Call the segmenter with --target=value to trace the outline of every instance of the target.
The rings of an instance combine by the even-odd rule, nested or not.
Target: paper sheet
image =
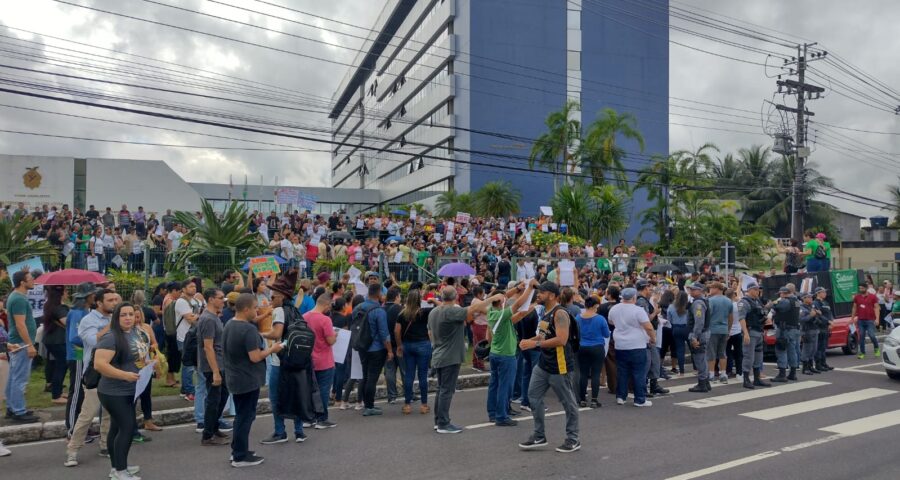
[[[152,378],[156,361],[154,360],[141,369],[138,373],[139,377],[136,386],[133,401],[136,402],[148,385]]]
[[[553,212],[552,207],[548,206],[541,206],[540,209],[541,215],[548,216],[553,216]]]
[[[663,325],[664,324],[660,323],[659,324],[656,331],[656,348],[662,348],[663,336]]]
[[[570,260],[561,260],[558,265],[559,269],[559,276],[558,278],[560,286],[575,286],[575,263]]]
[[[336,341],[332,346],[335,362],[343,364],[346,358],[347,349],[349,348],[351,334],[350,330],[341,329],[337,330]]]
[[[354,350],[352,353],[351,372],[350,379],[361,380],[363,377],[363,370],[360,357],[358,352]]]
[[[560,242],[559,245],[559,251],[562,255],[569,252],[569,244],[566,242]]]
[[[534,299],[535,293],[533,289],[529,298],[518,310],[518,312],[527,312]]]

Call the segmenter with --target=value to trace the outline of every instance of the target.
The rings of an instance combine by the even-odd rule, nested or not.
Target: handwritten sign
[[[456,215],[456,223],[463,224],[468,224],[470,220],[471,216],[469,213],[463,212],[458,212]]]
[[[32,272],[39,271],[43,271],[43,266],[40,257],[32,257],[32,258],[13,264],[7,265],[6,269],[11,283],[13,275],[17,272],[27,268],[28,271]]]
[[[260,277],[267,277],[280,273],[280,268],[274,257],[270,256],[254,257],[250,259],[250,268],[255,276]]]
[[[540,209],[541,215],[546,216],[553,216],[553,212],[552,207],[548,206],[541,206]]]

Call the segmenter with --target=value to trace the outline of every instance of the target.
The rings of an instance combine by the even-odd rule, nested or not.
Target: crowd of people
[[[566,232],[547,217],[524,219],[474,219],[465,224],[426,218],[279,216],[264,218],[255,213],[250,228],[270,241],[270,249],[293,261],[280,274],[262,278],[227,269],[212,285],[200,278],[160,284],[148,298],[142,290],[123,300],[112,285],[81,284],[73,292],[48,286],[43,312],[44,343],[50,328],[58,329],[48,356],[66,358],[67,370],[55,367],[48,381],[54,399],[66,398],[60,390],[68,370],[66,467],[79,465],[79,452],[94,435],[90,421],[101,411],[99,453],[110,458],[112,478],[135,480],[139,469],[128,464],[130,445],[151,440],[146,432],[162,430],[153,422],[150,383],[136,393],[140,370],[150,368],[192,403],[201,446],[230,446],[232,467],[256,466],[264,460],[250,449],[249,434],[264,386],[273,412],[272,432],[261,444],[288,443],[285,419],[293,420],[293,441],[307,441],[304,429],[327,430],[338,426],[327,414],[330,408],[359,410],[362,417],[380,417],[383,408],[375,403],[376,387],[383,377],[390,406],[399,403],[402,414],[431,414],[437,434],[458,434],[464,430],[451,421],[451,405],[462,365],[470,361],[474,370],[490,372],[485,416],[498,427],[517,427],[514,417],[530,411],[535,429],[519,446],[527,450],[546,446],[544,396],[552,388],[566,413],[565,441],[555,449],[566,454],[580,449],[578,408],[600,408],[600,391],[607,388],[618,404],[651,407],[650,398],[668,393],[660,381],[687,374],[685,363],[689,351],[697,383],[690,392],[709,393],[712,383],[740,377],[744,388],[768,388],[772,382],[797,381],[797,373],[813,375],[830,370],[825,357],[832,312],[825,289],[801,293],[790,283],[771,302],[761,297],[762,271],[749,283],[723,277],[710,265],[693,273],[671,272],[651,273],[652,254],[638,263],[638,251],[621,243],[609,251],[602,245],[554,245],[537,249],[531,239],[535,231]],[[40,421],[26,405],[24,394],[36,349],[37,322],[26,293],[35,287],[32,272],[20,271],[10,277],[14,287],[5,304],[9,375],[5,389],[6,417],[21,424]],[[879,355],[874,329],[887,318],[879,306],[894,296],[869,294],[870,285],[862,285],[852,312],[862,334],[870,334]],[[436,279],[411,275],[414,267],[379,269],[382,262],[422,267],[446,254],[475,267],[474,275]],[[327,271],[311,276],[306,262],[321,255],[348,256],[370,270],[355,277],[348,272],[333,280]],[[777,375],[766,380],[762,360],[764,328],[776,331]],[[52,221],[57,218],[105,221],[105,216],[54,213],[49,228],[66,229]],[[160,227],[145,215],[140,232],[146,235]],[[139,235],[136,217],[131,215],[125,228]],[[429,403],[428,377],[436,380],[433,402]],[[134,398],[139,398],[144,421],[137,422]]]

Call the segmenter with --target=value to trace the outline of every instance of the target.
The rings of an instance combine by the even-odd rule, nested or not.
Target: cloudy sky
[[[283,130],[301,125],[309,136],[326,138],[329,124],[323,110],[353,57],[385,1],[381,0],[276,0],[272,2],[317,16],[282,10],[253,0],[162,0],[155,2],[132,0],[64,0],[271,47],[266,49],[116,16],[49,0],[5,1],[0,14],[0,64],[98,78],[119,82],[193,91],[286,106],[278,108],[182,96],[124,85],[98,83],[0,67],[1,88],[22,88],[17,82],[37,83],[59,96],[59,89],[77,89],[114,97],[125,95],[137,102],[132,108],[147,108],[162,100],[183,109],[217,109],[234,124],[261,116],[277,124],[265,128]],[[900,176],[900,118],[884,110],[894,91],[900,91],[900,65],[895,30],[900,4],[893,0],[844,1],[840,0],[755,0],[751,2],[688,0],[671,5],[706,15],[727,15],[732,23],[742,20],[772,29],[759,31],[798,42],[814,41],[887,85],[866,86],[824,61],[812,65],[820,71],[809,79],[829,89],[826,98],[810,103],[817,122],[853,129],[896,133],[890,136],[815,125],[809,136],[815,143],[813,158],[821,172],[831,176],[839,188],[877,200],[889,199],[885,189]],[[147,159],[164,159],[188,181],[228,183],[230,175],[238,185],[246,175],[256,184],[261,174],[267,182],[305,186],[328,186],[330,159],[323,144],[210,127],[0,93],[0,129],[79,137],[196,146],[306,149],[311,151],[250,151],[202,148],[195,149],[131,145],[27,136],[0,132],[0,153]],[[673,98],[670,122],[694,126],[670,126],[670,149],[693,149],[706,142],[716,143],[725,154],[750,145],[772,143],[762,130],[778,123],[763,100],[773,100],[775,68],[738,62],[670,44],[670,96],[709,103],[712,107]],[[766,57],[672,30],[671,40],[752,62],[767,63]],[[673,24],[790,56],[792,50],[675,20]],[[867,216],[880,213],[876,207],[825,197],[843,210]],[[269,31],[164,7],[160,3],[176,5],[277,31]],[[231,4],[310,24],[306,26],[223,5]],[[251,144],[187,132],[197,132],[269,143]],[[151,60],[158,59],[204,70],[186,76],[187,69]],[[157,129],[99,121],[95,118],[152,126]],[[160,74],[180,83],[160,83]],[[837,92],[874,105],[868,107]],[[127,56],[110,50],[150,57]],[[49,38],[48,34],[80,44]]]

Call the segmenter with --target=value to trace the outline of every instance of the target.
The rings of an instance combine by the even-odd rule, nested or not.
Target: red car
[[[850,329],[851,321],[849,316],[834,318],[830,328],[831,334],[830,333],[828,349],[841,348],[844,354],[849,355],[855,355],[858,351],[858,339],[856,334],[850,334]],[[764,355],[768,357],[775,357],[775,330],[773,326],[766,326],[764,341]],[[854,327],[853,332],[857,331]]]

